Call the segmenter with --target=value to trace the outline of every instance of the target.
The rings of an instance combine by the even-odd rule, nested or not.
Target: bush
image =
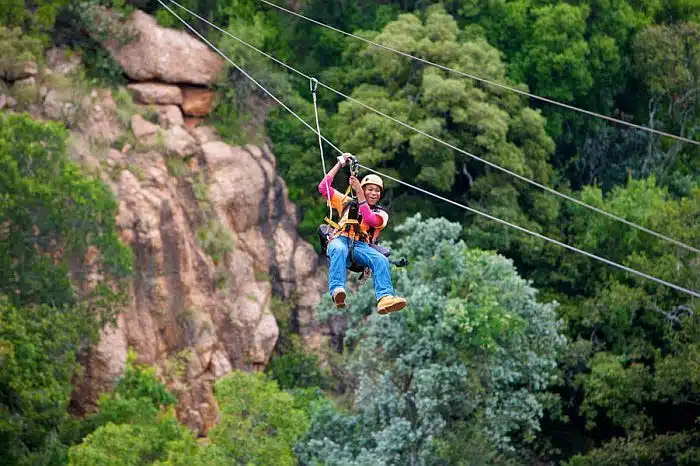
[[[11,75],[17,71],[17,67],[23,66],[23,61],[38,61],[41,57],[43,47],[40,39],[31,35],[23,34],[22,30],[18,27],[11,29],[0,25],[0,78]]]
[[[266,373],[279,384],[282,389],[308,388],[317,387],[326,390],[329,386],[327,375],[319,366],[319,361],[317,356],[306,352],[297,334],[290,337],[291,344],[291,348],[287,349],[283,354],[273,357],[266,368]]]
[[[196,235],[198,245],[211,257],[215,264],[220,262],[226,254],[232,252],[234,247],[234,240],[230,231],[217,219],[211,217],[205,225],[199,228]]]

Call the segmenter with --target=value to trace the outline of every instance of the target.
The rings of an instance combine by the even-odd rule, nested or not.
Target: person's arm
[[[335,191],[331,186],[334,178],[340,169],[344,165],[339,161],[331,169],[318,185],[319,191],[325,199],[331,200],[335,192]]]
[[[350,184],[353,188],[356,194],[360,213],[364,222],[371,227],[378,227],[383,225],[384,220],[380,215],[373,213],[368,204],[359,180],[356,177],[350,176]]]

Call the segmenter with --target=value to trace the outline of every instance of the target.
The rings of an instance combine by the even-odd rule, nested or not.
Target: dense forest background
[[[388,182],[385,203],[393,219],[386,238],[412,265],[395,273],[396,288],[409,298],[410,308],[388,319],[368,318],[374,307],[370,286],[353,295],[345,340],[324,366],[301,350],[292,324],[278,315],[282,332],[275,356],[265,374],[232,373],[217,383],[222,422],[200,443],[173,417],[173,397],[149,369],[131,364],[113,393],[105,394],[100,411],[86,419],[71,418],[68,409],[78,353],[92,343],[119,307],[119,286],[99,286],[87,294],[67,277],[91,246],[102,251],[104,275],[118,284],[130,274],[131,255],[118,240],[114,219],[117,204],[106,187],[83,174],[67,153],[65,127],[7,114],[0,121],[0,464],[333,464],[443,464],[700,465],[700,319],[695,298],[625,273]],[[420,64],[286,14],[256,0],[182,0],[182,4],[241,38],[344,93],[483,158],[612,213],[696,247],[700,246],[700,147],[607,122]],[[284,5],[333,26],[450,67],[576,106],[700,141],[700,3],[693,0],[473,0],[364,2],[304,0]],[[319,96],[322,132],[336,145],[357,155],[362,163],[550,237],[694,290],[700,289],[700,256],[538,189],[425,138],[321,88]],[[232,144],[269,138],[291,197],[302,211],[301,230],[312,242],[325,210],[315,187],[322,176],[316,137],[232,67],[219,86],[219,101],[212,121]],[[88,84],[117,87],[125,81],[118,66],[86,30],[85,5],[69,1],[0,0],[0,72],[20,57],[40,60],[44,48],[64,44],[83,54]],[[308,121],[314,121],[308,82],[183,13],[201,32]],[[157,1],[99,1],[126,16],[135,7],[155,15],[162,25],[183,28]],[[59,264],[50,257],[57,250],[67,259]],[[327,300],[318,312],[329,317]],[[38,222],[42,237],[31,235]]]

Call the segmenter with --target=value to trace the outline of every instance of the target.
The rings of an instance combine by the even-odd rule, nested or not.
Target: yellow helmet
[[[382,179],[378,176],[373,174],[368,174],[362,179],[361,183],[361,187],[363,187],[368,184],[373,184],[378,185],[383,191],[383,183]]]

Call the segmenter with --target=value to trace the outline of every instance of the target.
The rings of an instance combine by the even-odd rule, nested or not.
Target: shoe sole
[[[401,310],[406,307],[407,303],[408,302],[397,302],[381,310],[378,310],[378,314],[382,315],[386,315],[391,313],[400,311]]]
[[[334,301],[335,303],[337,308],[341,308],[339,309],[345,308],[345,304],[346,294],[345,292],[340,292],[334,297]]]

